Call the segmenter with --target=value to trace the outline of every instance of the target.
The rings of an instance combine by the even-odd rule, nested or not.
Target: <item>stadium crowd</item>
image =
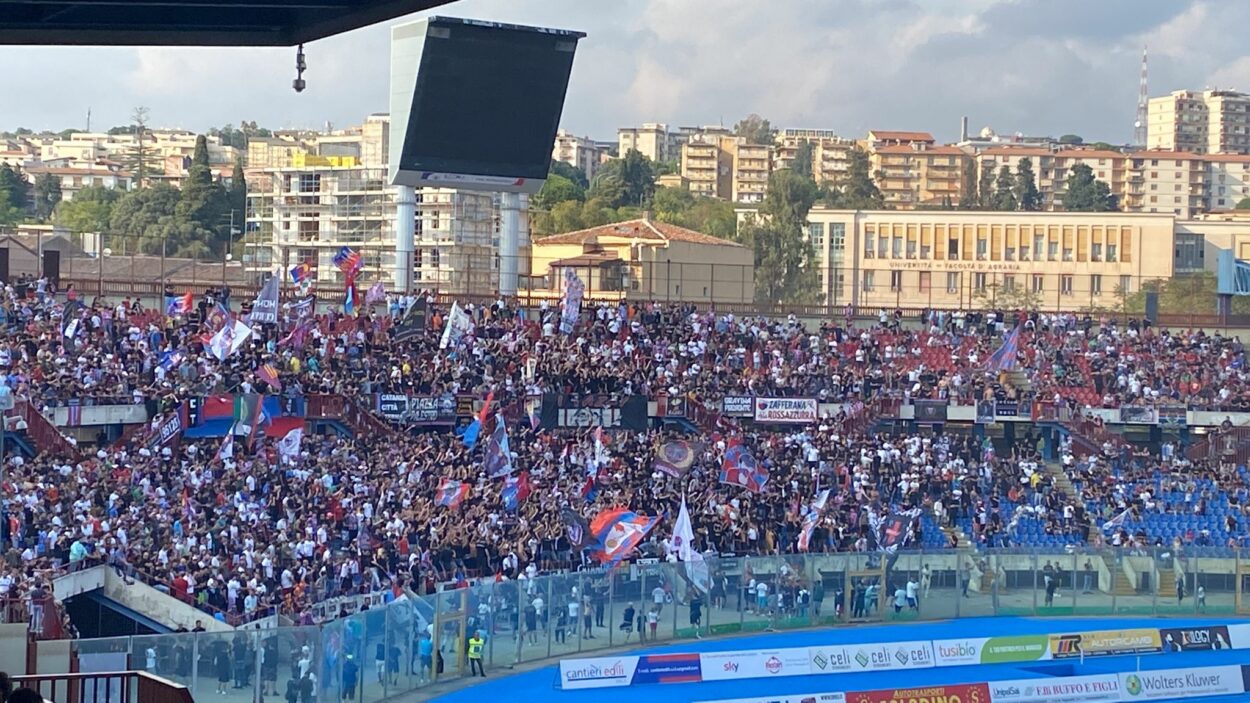
[[[390,337],[417,299],[390,298],[383,312],[350,317],[333,312],[262,326],[236,351],[219,360],[208,339],[230,317],[227,291],[210,292],[194,314],[169,316],[129,300],[69,307],[48,292],[8,288],[0,360],[5,385],[40,408],[80,401],[146,403],[157,418],[188,398],[218,393],[335,394],[354,398],[376,393],[489,395],[506,418],[512,465],[527,477],[528,497],[509,505],[502,480],[487,478],[481,450],[450,432],[396,432],[347,437],[305,434],[295,452],[280,451],[275,437],[241,442],[227,458],[217,438],[155,448],[143,434],[86,449],[78,456],[11,457],[3,479],[10,531],[0,594],[44,588],[49,571],[97,559],[223,616],[244,621],[276,610],[306,614],[308,605],[334,596],[490,578],[525,579],[590,562],[570,542],[560,513],[569,509],[588,519],[611,505],[668,519],[641,548],[660,557],[671,552],[671,523],[684,496],[691,509],[698,550],[714,553],[794,553],[805,538],[811,551],[874,550],[870,523],[894,510],[921,509],[918,544],[945,545],[937,527],[960,526],[981,546],[1020,545],[1022,522],[1041,521],[1047,533],[1085,541],[1092,523],[1130,508],[1159,509],[1146,494],[1164,459],[1113,460],[1064,458],[1081,495],[1066,495],[1040,460],[1038,437],[996,447],[967,437],[935,433],[877,434],[860,421],[871,398],[1017,398],[984,364],[1009,332],[1020,326],[1019,364],[1040,397],[1074,405],[1181,404],[1237,409],[1250,401],[1241,345],[1234,339],[1067,316],[929,312],[914,326],[884,312],[876,324],[805,327],[796,319],[740,318],[662,304],[588,307],[573,332],[561,335],[556,305],[526,316],[499,302],[466,308],[472,325],[444,350],[439,343],[448,313],[429,298],[426,329],[397,343]],[[526,398],[545,393],[667,396],[710,407],[734,395],[815,397],[845,408],[809,426],[787,429],[746,427],[725,418],[691,436],[655,427],[642,431],[540,430],[518,409]],[[767,473],[766,489],[757,493],[719,480],[726,453],[740,441]],[[656,448],[681,437],[693,442],[694,467],[680,480],[655,467]],[[810,500],[826,487],[831,500],[808,536],[802,529]],[[439,505],[438,486],[445,479],[466,483],[469,494],[453,506]],[[1202,506],[1210,490],[1174,477],[1167,489],[1189,491]],[[1245,510],[1245,489],[1222,495],[1224,513]]]

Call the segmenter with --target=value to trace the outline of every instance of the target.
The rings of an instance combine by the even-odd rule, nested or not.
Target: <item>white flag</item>
[[[684,496],[681,507],[674,529],[672,542],[677,551],[678,559],[685,563],[685,571],[688,579],[696,588],[704,593],[710,593],[711,581],[709,568],[701,553],[694,549],[694,535],[691,521]]]
[[[303,433],[303,428],[296,428],[291,430],[278,441],[278,450],[281,457],[292,461],[299,456]]]
[[[228,433],[224,438],[215,458],[221,461],[232,459],[234,454],[234,442],[233,433]]]
[[[454,301],[453,305],[449,312],[440,342],[440,349],[445,349],[451,344],[458,341],[469,330],[471,321],[467,313]]]
[[[226,358],[239,350],[252,333],[251,328],[241,321],[235,319],[233,323],[227,322],[211,339],[209,345],[210,350],[218,360],[224,362]]]

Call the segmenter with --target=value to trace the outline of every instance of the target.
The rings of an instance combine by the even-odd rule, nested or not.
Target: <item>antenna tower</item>
[[[1134,126],[1134,144],[1140,148],[1145,148],[1147,139],[1148,102],[1149,98],[1148,91],[1148,72],[1147,49],[1143,47],[1136,118]]]

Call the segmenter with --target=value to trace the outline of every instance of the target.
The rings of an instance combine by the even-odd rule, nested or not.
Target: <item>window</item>
[[[919,273],[919,293],[926,294],[930,292],[931,284],[931,272],[923,271]]]
[[[318,192],[320,189],[321,174],[299,174],[299,192],[304,193],[309,193]]]
[[[874,280],[875,276],[873,271],[866,271],[863,273],[862,286],[863,291],[868,292],[872,292],[874,289]]]
[[[976,291],[981,292],[987,288],[987,273],[974,273],[973,287]]]
[[[946,276],[946,289],[948,293],[958,293],[960,289],[960,273],[956,272],[948,272]]]
[[[1093,243],[1091,253],[1091,261],[1098,262],[1102,261],[1102,243]]]
[[[1101,275],[1097,274],[1090,275],[1090,286],[1091,294],[1096,295],[1100,295],[1102,291],[1102,282]]]
[[[922,245],[920,248],[920,258],[926,260],[931,259],[931,247],[927,245]]]
[[[959,259],[959,239],[953,237],[948,240],[948,259]]]
[[[1048,244],[1048,259],[1051,261],[1055,261],[1058,259],[1059,247],[1059,243],[1056,241],[1050,241]]]
[[[824,223],[817,222],[808,224],[808,237],[814,247],[819,250],[824,248],[824,234],[825,230]]]
[[[874,258],[875,251],[874,246],[874,237],[870,234],[866,234],[864,242],[864,258],[869,259]]]
[[[832,252],[843,252],[845,249],[845,225],[842,223],[831,223],[829,226],[829,233],[831,245]]]
[[[436,269],[440,267],[440,263],[441,253],[439,249],[435,248],[431,250],[431,267]]]
[[[1107,262],[1116,262],[1117,258],[1116,245],[1109,243],[1107,246],[1107,253],[1106,258]]]
[[[1045,276],[1041,274],[1034,274],[1032,277],[1032,289],[1034,293],[1040,293],[1044,292],[1044,282]]]
[[[1073,276],[1069,274],[1061,275],[1060,284],[1060,291],[1062,295],[1067,295],[1069,296],[1073,294]]]
[[[888,253],[889,239],[882,235],[878,240],[878,258],[886,258]]]
[[[901,260],[903,251],[903,241],[902,237],[894,237],[892,241],[892,258]]]
[[[1004,259],[1007,261],[1014,261],[1015,257],[1015,247],[1006,247],[1005,250]]]
[[[917,243],[912,240],[908,240],[906,245],[907,257],[909,259],[915,259],[917,252]]]
[[[1074,260],[1074,253],[1072,248],[1065,247],[1063,250],[1063,260],[1066,262],[1070,262]]]
[[[979,237],[976,242],[976,256],[977,260],[985,260],[988,252],[988,240]]]
[[[890,290],[893,292],[900,292],[902,289],[903,271],[890,271]]]
[[[1011,291],[1015,290],[1015,279],[1014,275],[1010,274],[1004,274],[1003,279],[1002,288],[1006,291]]]
[[[1130,275],[1121,275],[1120,278],[1119,290],[1118,292],[1123,295],[1127,295],[1132,293],[1132,280]]]
[[[1033,257],[1034,260],[1041,260],[1043,256],[1043,249],[1045,238],[1045,236],[1041,234],[1034,234]]]

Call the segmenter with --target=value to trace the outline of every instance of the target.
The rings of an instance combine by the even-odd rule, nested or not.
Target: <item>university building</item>
[[[1250,218],[1234,214],[1182,220],[1169,213],[1086,213],[962,211],[852,211],[816,207],[809,213],[807,235],[814,248],[826,304],[891,308],[959,308],[992,306],[1002,301],[1028,300],[1039,309],[1068,311],[1112,309],[1150,282],[1213,268],[1220,248],[1232,249],[1238,257],[1250,258]],[[754,210],[740,209],[740,220],[754,216]]]

